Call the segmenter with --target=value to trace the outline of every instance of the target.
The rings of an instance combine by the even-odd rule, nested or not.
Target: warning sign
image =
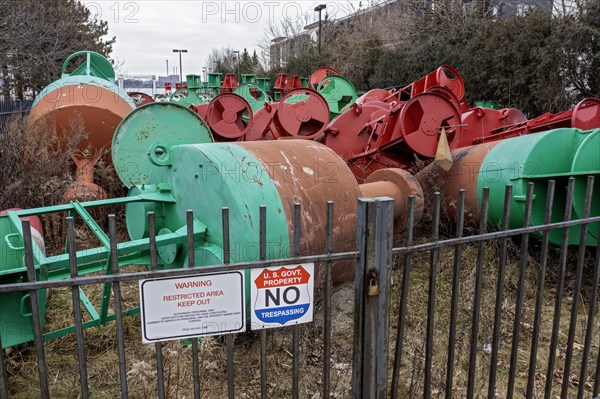
[[[285,266],[278,268],[252,269],[251,274],[251,317],[252,329],[280,327],[287,325],[311,322],[313,318],[314,263],[291,266]]]
[[[193,277],[153,279],[143,280],[139,283],[143,342],[146,343],[228,333],[245,332],[246,323],[244,297],[244,272],[235,272],[208,274]]]

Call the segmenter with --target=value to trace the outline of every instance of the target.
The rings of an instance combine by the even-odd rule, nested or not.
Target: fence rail
[[[503,218],[499,231],[487,232],[488,191],[484,190],[480,212],[482,219],[476,234],[465,236],[465,192],[460,192],[452,237],[448,239],[440,225],[441,195],[436,192],[432,202],[430,235],[426,242],[417,234],[414,219],[414,198],[410,197],[403,245],[394,247],[393,204],[389,199],[358,200],[356,251],[333,253],[334,203],[328,203],[325,251],[319,255],[300,256],[301,231],[311,226],[301,226],[300,203],[294,206],[291,259],[266,259],[266,207],[261,207],[258,237],[259,261],[230,264],[229,209],[222,212],[224,257],[222,265],[158,271],[154,213],[149,213],[150,271],[127,273],[118,265],[115,215],[109,215],[110,261],[113,273],[99,276],[78,277],[73,217],[67,219],[67,236],[72,278],[58,281],[36,281],[29,222],[24,221],[28,282],[0,285],[0,293],[26,291],[30,292],[41,398],[50,398],[42,326],[39,321],[40,309],[36,296],[40,288],[70,287],[79,368],[80,396],[86,399],[90,394],[80,288],[95,284],[112,285],[121,398],[129,398],[128,373],[123,327],[121,283],[151,278],[193,276],[216,272],[280,266],[291,263],[316,262],[323,270],[322,336],[315,338],[322,342],[320,397],[329,398],[333,390],[332,335],[332,264],[341,260],[353,260],[355,265],[353,328],[347,334],[352,334],[352,357],[351,384],[345,392],[355,398],[446,397],[539,397],[550,398],[559,388],[561,397],[597,397],[600,391],[600,330],[597,326],[598,285],[600,281],[600,244],[593,250],[585,245],[589,228],[600,226],[600,216],[591,217],[594,178],[587,180],[584,215],[582,219],[570,220],[575,179],[569,179],[563,222],[551,222],[555,187],[554,181],[549,181],[544,225],[529,226],[533,199],[533,182],[529,185],[525,205],[525,227],[508,229],[512,188],[506,187]],[[300,398],[303,354],[300,346],[301,326],[285,327],[292,332],[291,365],[288,396]],[[234,335],[224,336],[227,394],[229,398],[239,397],[241,388],[234,383],[244,370],[236,369],[234,362]],[[270,397],[267,338],[276,332],[263,329],[259,334],[258,370],[261,398]],[[168,396],[163,343],[155,343],[156,393],[160,399]],[[202,385],[198,339],[192,339],[190,345],[192,355],[193,397],[212,396]],[[0,350],[0,399],[8,398],[10,390],[5,357]],[[188,213],[188,257],[194,266],[193,213]],[[568,247],[570,228],[580,226],[580,244],[575,252]],[[563,229],[561,248],[551,248],[549,241],[550,230]]]
[[[23,116],[27,114],[30,110],[33,104],[33,100],[15,101],[0,100],[0,127],[7,123],[10,118],[15,115],[19,115]]]

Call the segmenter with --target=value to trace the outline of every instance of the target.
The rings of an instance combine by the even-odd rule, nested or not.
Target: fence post
[[[358,199],[357,226],[357,249],[359,253],[356,266],[355,283],[355,307],[352,396],[356,399],[387,398],[389,325],[390,315],[392,255],[393,237],[394,204],[392,199],[388,197]]]

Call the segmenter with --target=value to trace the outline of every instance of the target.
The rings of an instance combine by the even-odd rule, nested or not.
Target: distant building
[[[156,84],[158,88],[164,88],[166,82],[172,83],[171,84],[174,89],[176,84],[180,82],[180,75],[170,75],[168,76],[158,76],[157,84]]]
[[[130,79],[124,79],[123,82],[123,88],[125,89],[134,88],[132,89],[143,88],[152,88],[154,83],[152,80]]]
[[[553,11],[553,0],[486,0],[484,3],[487,11],[498,18],[503,19],[515,16],[520,16],[529,10],[534,8],[552,13]]]
[[[310,24],[306,25],[301,33],[288,37],[283,36],[273,39],[270,48],[270,68],[282,68],[286,66],[288,61],[293,58],[308,46],[315,46],[318,41],[319,24],[318,20]],[[359,10],[338,19],[331,19],[326,16],[322,21],[323,27],[333,25],[340,28],[351,29],[355,22],[360,19],[364,20],[365,18],[373,20],[382,16],[390,6],[402,4],[400,0],[386,0],[377,2],[366,8],[359,8]]]
[[[314,41],[309,32],[303,32],[299,34],[291,37],[279,37],[272,40],[272,44],[270,47],[270,68],[286,67],[288,60],[294,57],[302,51],[307,46],[312,46]]]
[[[534,8],[552,13],[553,9],[553,0],[456,0],[456,6],[466,12],[482,12],[500,19],[505,19],[510,17],[522,15],[527,11]],[[425,5],[434,9],[439,4],[432,0],[425,0]]]
[[[360,8],[356,11],[343,17],[333,20],[323,20],[323,25],[332,24],[337,28],[352,29],[356,26],[374,26],[384,19],[389,18],[410,18],[411,13],[406,12],[407,3],[399,0],[386,0],[376,2],[365,8]],[[454,0],[458,10],[465,12],[475,12],[477,7],[482,7],[483,11],[501,19],[522,15],[530,9],[535,8],[552,13],[553,9],[553,0]],[[302,32],[290,37],[283,36],[273,39],[270,48],[270,68],[283,68],[287,65],[288,61],[296,56],[309,46],[315,46],[318,40],[318,20],[304,27]],[[423,5],[433,10],[441,3],[432,0],[423,0]],[[388,37],[381,37],[382,41],[389,45],[395,45]],[[448,2],[442,5],[447,6]]]
[[[279,67],[284,67],[287,63],[287,56],[293,54],[289,54],[286,44],[288,41],[288,37],[277,37],[270,42],[274,43],[270,45],[270,50],[269,54],[270,66],[271,69]]]

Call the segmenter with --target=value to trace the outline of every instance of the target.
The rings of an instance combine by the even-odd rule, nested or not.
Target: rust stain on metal
[[[290,241],[293,236],[293,209],[296,202],[302,204],[301,221],[302,226],[301,255],[317,254],[325,252],[327,214],[326,216],[327,201],[334,201],[334,251],[350,251],[354,249],[357,199],[361,194],[356,180],[341,158],[328,148],[320,144],[304,140],[271,141],[268,146],[263,143],[244,142],[237,144],[254,155],[257,159],[270,174],[283,202],[284,211],[287,216]],[[348,262],[335,262],[332,270],[334,284],[350,281],[354,278],[354,267]],[[314,173],[324,171],[328,164],[338,165],[336,180],[329,179],[322,173]],[[313,173],[306,173],[305,168],[309,168]]]
[[[327,217],[327,201],[334,201],[333,252],[350,251],[355,250],[355,242],[357,211],[357,198],[366,196],[371,197],[390,196],[396,201],[396,217],[402,220],[406,214],[407,198],[410,194],[417,197],[415,219],[420,219],[423,207],[423,195],[418,181],[407,172],[399,169],[384,169],[373,174],[366,185],[359,185],[351,171],[335,152],[322,144],[305,140],[282,140],[270,142],[268,146],[258,142],[246,142],[237,144],[252,154],[268,172],[282,200],[284,209],[278,209],[278,213],[284,211],[287,217],[290,240],[293,236],[293,221],[294,203],[301,203],[301,255],[319,254],[325,252]],[[354,274],[353,261],[335,262],[332,269],[333,283],[338,284],[353,280]],[[318,277],[317,282],[323,282],[322,276]]]

